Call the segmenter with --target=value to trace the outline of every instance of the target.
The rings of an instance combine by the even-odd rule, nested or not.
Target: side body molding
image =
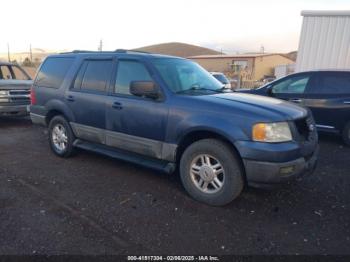
[[[74,133],[76,137],[85,140],[98,143],[112,147],[136,153],[142,155],[154,158],[171,162],[175,162],[175,158],[177,146],[176,144],[165,143],[161,141],[154,140],[112,131],[101,129],[79,124],[72,122],[70,122]]]

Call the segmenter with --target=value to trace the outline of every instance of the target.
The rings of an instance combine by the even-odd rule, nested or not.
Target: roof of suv
[[[79,50],[75,50],[71,52],[68,52],[60,53],[59,56],[64,55],[84,56],[91,56],[110,55],[128,55],[145,57],[162,58],[171,58],[186,59],[184,58],[166,55],[149,53],[145,52],[129,50],[119,49],[118,49],[114,51],[95,51]],[[56,55],[51,55],[54,56]]]

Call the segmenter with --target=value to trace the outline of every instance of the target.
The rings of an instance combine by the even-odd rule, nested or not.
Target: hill
[[[138,48],[133,50],[140,51],[169,55],[183,57],[195,56],[200,55],[215,55],[222,54],[219,52],[211,49],[189,44],[174,42],[170,42],[172,43],[165,43],[154,45],[147,46]]]

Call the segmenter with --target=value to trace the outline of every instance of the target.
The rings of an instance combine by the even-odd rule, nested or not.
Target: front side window
[[[308,83],[310,78],[310,76],[294,76],[296,77],[291,77],[287,79],[273,85],[272,88],[272,92],[275,94],[280,94],[278,93],[285,94],[303,94]]]
[[[133,81],[152,81],[152,78],[144,64],[140,63],[142,62],[127,60],[122,60],[118,62],[117,78],[116,76],[115,90],[114,92],[118,94],[131,95],[130,92],[130,83]]]
[[[110,80],[112,69],[112,60],[86,60],[82,64],[76,77],[73,85],[73,89],[76,90],[94,91],[101,92],[106,92]]]
[[[155,58],[153,61],[154,64],[161,76],[171,90],[176,93],[181,93],[189,91],[206,91],[215,92],[218,90],[222,89],[222,84],[218,81],[208,72],[196,63],[188,60],[175,58]]]
[[[55,88],[59,88],[61,85],[64,79],[66,74],[71,66],[73,62],[74,58],[62,57],[53,57],[45,60],[44,64],[42,65],[38,74],[35,80],[35,85],[39,86]]]

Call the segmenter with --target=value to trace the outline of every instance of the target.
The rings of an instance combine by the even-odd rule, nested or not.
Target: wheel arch
[[[180,140],[177,147],[175,159],[177,164],[180,162],[181,157],[188,146],[189,146],[195,142],[205,139],[209,139],[210,138],[219,140],[227,144],[237,157],[244,175],[244,179],[246,182],[246,177],[244,165],[241,155],[237,148],[235,147],[234,142],[221,132],[216,130],[204,129],[199,129],[197,130],[193,130],[185,134]]]
[[[49,124],[52,118],[58,115],[61,115],[66,118],[68,122],[74,122],[75,118],[72,111],[70,110],[68,106],[63,103],[62,101],[58,100],[52,100],[46,105],[47,111],[48,112],[46,115],[45,120],[47,125]]]

